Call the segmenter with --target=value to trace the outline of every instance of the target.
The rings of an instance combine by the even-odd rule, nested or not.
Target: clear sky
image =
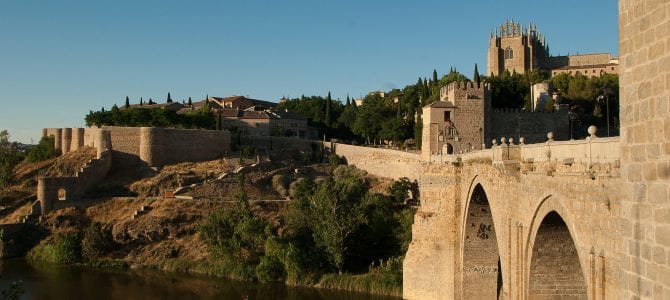
[[[12,140],[37,143],[43,127],[82,127],[87,112],[116,104],[122,105],[127,95],[134,104],[141,97],[163,103],[169,91],[174,100],[191,98],[198,100],[210,96],[248,95],[257,99],[276,101],[283,96],[324,95],[331,91],[334,98],[359,97],[370,91],[400,88],[417,81],[418,76],[429,77],[435,68],[441,76],[452,66],[471,78],[475,62],[482,73],[486,72],[486,56],[489,32],[509,17],[524,23],[534,22],[547,39],[552,55],[603,52],[609,52],[618,57],[618,31],[617,0],[482,0],[460,1],[326,0],[150,1],[64,1],[0,0],[0,129],[8,129]]]

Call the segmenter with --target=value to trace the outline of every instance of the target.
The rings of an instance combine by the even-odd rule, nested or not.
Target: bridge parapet
[[[489,149],[481,150],[459,154],[450,155],[444,154],[434,154],[430,156],[430,163],[455,163],[471,161],[487,161],[491,162],[513,160],[524,162],[545,162],[552,161],[589,164],[604,163],[618,163],[621,157],[619,143],[620,137],[611,137],[609,138],[591,138],[583,140],[557,141],[549,141],[544,143],[515,145],[507,143],[496,145]]]

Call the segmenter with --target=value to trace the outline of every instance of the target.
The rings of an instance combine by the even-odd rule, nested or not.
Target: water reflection
[[[351,300],[367,299],[382,300],[399,299],[392,297],[378,296],[356,293],[296,287],[288,287],[282,284],[261,284],[233,281],[228,279],[182,274],[177,274],[148,270],[112,271],[64,266],[32,265],[21,259],[3,261],[0,282],[0,290],[6,290],[12,281],[22,280],[26,291],[21,299],[92,299],[96,300],[113,299],[272,299],[296,299],[318,300],[322,299]]]

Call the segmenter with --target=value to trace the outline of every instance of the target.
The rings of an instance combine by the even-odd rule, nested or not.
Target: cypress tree
[[[126,96],[125,101],[125,108],[129,108],[130,104],[129,102],[129,98],[130,97]]]
[[[434,69],[432,75],[432,82],[434,85],[437,84],[438,80],[438,75],[436,69]]]
[[[142,106],[143,106],[143,99],[141,96],[139,105]]]
[[[346,102],[346,106],[349,106],[351,103],[349,95],[347,95]]]
[[[331,125],[331,106],[332,103],[331,94],[329,90],[326,100],[326,105],[324,121],[327,127]]]
[[[478,84],[479,84],[481,79],[480,78],[479,72],[478,71],[478,67],[476,63],[475,62],[474,72],[473,81]]]
[[[188,99],[188,106],[191,107],[192,105],[192,100],[190,96]]]
[[[170,92],[168,92],[167,99],[167,103],[172,103],[173,101],[171,97]]]

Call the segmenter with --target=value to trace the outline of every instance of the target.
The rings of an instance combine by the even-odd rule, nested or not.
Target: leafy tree
[[[199,228],[202,238],[208,246],[212,255],[216,258],[222,259],[224,263],[233,268],[233,272],[241,278],[252,279],[255,275],[257,267],[260,263],[264,252],[264,244],[270,233],[268,225],[252,212],[246,192],[244,175],[240,173],[238,189],[233,195],[234,207],[230,209],[223,209],[212,214]]]
[[[46,136],[41,138],[37,146],[33,147],[27,152],[25,160],[28,162],[34,162],[46,160],[57,156],[58,154],[54,147],[54,142],[55,138],[52,136]]]
[[[310,200],[312,217],[311,221],[315,241],[328,253],[330,260],[342,275],[346,255],[348,250],[347,239],[365,222],[364,207],[360,200],[367,191],[367,188],[359,177],[353,176],[346,176],[342,178],[326,180],[318,184],[314,193]],[[338,168],[346,168],[349,166],[342,166]]]
[[[17,150],[18,144],[9,141],[10,136],[7,130],[2,130],[0,133],[0,188],[4,187],[11,183],[13,170],[16,165],[23,159],[21,155]]]

